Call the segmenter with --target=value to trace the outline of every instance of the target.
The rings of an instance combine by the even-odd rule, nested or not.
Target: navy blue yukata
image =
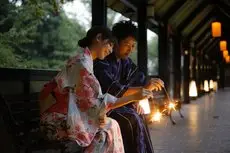
[[[130,58],[117,60],[114,52],[108,56],[103,60],[96,60],[94,63],[94,73],[100,83],[103,93],[109,93],[117,97],[121,97],[125,93],[129,87],[142,86],[146,84],[146,78],[145,76],[132,61]],[[116,120],[119,124],[121,129],[123,140],[125,151],[127,153],[154,153],[151,141],[147,127],[143,116],[138,115],[136,111],[133,108],[131,104],[128,105],[118,108],[108,113],[108,116]]]

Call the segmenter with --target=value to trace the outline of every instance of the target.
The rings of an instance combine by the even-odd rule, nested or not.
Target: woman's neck
[[[92,58],[94,61],[97,57],[97,54],[95,48],[93,47],[89,47],[89,49],[91,53]]]

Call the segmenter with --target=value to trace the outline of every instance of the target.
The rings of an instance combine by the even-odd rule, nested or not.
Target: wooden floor
[[[151,124],[150,127],[151,136],[155,153],[230,153],[230,89],[224,89],[226,90],[221,90],[216,93],[211,93],[191,102],[191,104],[183,105],[183,113],[185,117],[184,119],[181,119],[177,113],[173,114],[177,124],[172,126],[171,123],[166,117],[160,122]]]

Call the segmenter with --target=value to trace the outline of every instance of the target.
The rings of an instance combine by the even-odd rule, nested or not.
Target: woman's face
[[[97,54],[97,58],[98,58],[102,60],[111,53],[112,53],[113,47],[114,44],[112,43],[107,39],[103,40],[98,41]]]

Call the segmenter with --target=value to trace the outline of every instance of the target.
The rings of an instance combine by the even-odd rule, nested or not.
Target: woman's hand
[[[104,115],[99,117],[99,124],[100,128],[102,128],[106,125],[106,121],[107,117],[106,114]]]
[[[147,82],[147,86],[146,84],[144,88],[148,89],[149,90],[154,91],[152,90],[158,91],[162,89],[163,86],[164,88],[164,83],[161,79],[157,78],[154,78],[150,79],[148,83]]]
[[[134,100],[140,101],[138,100],[153,98],[153,94],[152,91],[148,90],[144,88],[141,89],[141,90],[134,94]]]

